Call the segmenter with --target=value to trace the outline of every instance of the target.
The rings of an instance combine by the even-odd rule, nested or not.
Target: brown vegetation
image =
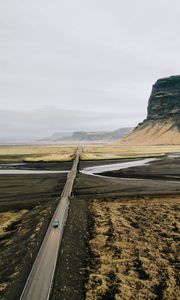
[[[4,212],[0,213],[1,224],[0,239],[0,299],[4,300],[19,299],[19,287],[26,277],[32,264],[34,260],[41,242],[43,236],[48,224],[54,210],[54,206],[49,204],[45,204],[40,206],[36,206],[32,209],[26,210],[19,210]],[[16,289],[14,288],[14,284],[16,284]]]
[[[173,127],[173,125],[171,121],[159,121],[153,122],[149,121],[143,125],[138,127],[126,137],[119,141],[118,143],[121,145],[134,145],[132,146],[139,145],[169,145],[171,146],[176,145],[180,145],[180,133],[178,129]]]
[[[26,214],[28,210],[21,210],[19,211],[15,211],[1,212],[0,215],[0,238],[1,238],[6,235],[6,228],[9,226],[13,223],[18,221]]]
[[[111,201],[100,201],[94,200],[91,206],[91,215],[93,216],[92,237],[89,243],[89,248],[91,255],[88,271],[88,280],[86,286],[86,300],[103,300],[110,299],[122,300],[137,299],[166,299],[168,300],[179,299],[180,295],[180,284],[178,271],[180,263],[178,253],[178,248],[180,225],[179,207],[180,197],[175,196],[163,199],[153,198],[146,198],[130,201],[128,199]]]
[[[115,143],[103,145],[93,146],[87,146],[83,147],[83,151],[81,155],[81,160],[89,160],[118,159],[122,159],[126,158],[129,159],[133,158],[156,157],[160,157],[172,152],[180,152],[180,145],[159,145],[153,146],[153,142],[151,146],[147,146],[143,145],[144,144],[140,142],[136,143],[136,142],[129,143],[130,140],[131,142],[131,134],[133,138],[136,131],[134,131],[129,135],[127,136],[127,140],[128,142],[126,144],[126,138],[123,139]],[[144,140],[147,135],[149,137],[147,132],[146,131],[143,135],[141,132],[143,130],[139,130],[140,138],[142,134],[142,139],[140,140]],[[141,146],[136,146],[139,145]]]
[[[58,202],[68,174],[41,174],[11,175],[0,175],[0,254],[0,300],[12,300],[19,299],[23,288],[31,269],[48,226]],[[32,163],[29,167],[36,169],[55,169],[65,170],[70,168],[71,163],[40,163]]]
[[[77,149],[77,147],[68,145],[69,146],[40,146],[36,145],[32,146],[28,145],[29,146],[0,146],[0,161],[4,163],[13,162],[23,162],[21,161],[30,162],[50,162],[59,161],[57,162],[64,161],[69,161],[73,160]]]

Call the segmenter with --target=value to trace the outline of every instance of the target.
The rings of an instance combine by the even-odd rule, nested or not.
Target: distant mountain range
[[[111,131],[92,131],[94,132],[79,131],[71,133],[57,132],[53,133],[51,136],[43,138],[37,139],[38,138],[18,137],[14,137],[0,138],[0,145],[13,144],[47,144],[61,144],[82,143],[80,142],[87,143],[91,143],[95,142],[96,143],[116,141],[122,138],[132,131],[134,129],[131,127],[124,127],[126,128],[121,128],[117,130]]]
[[[147,118],[141,123],[126,137],[119,141],[119,144],[130,145],[180,145],[180,75],[160,79],[153,85],[152,92],[149,99],[147,113]]]
[[[57,132],[55,133],[51,136],[47,138],[43,139],[41,139],[41,142],[45,142],[64,143],[72,143],[91,142],[108,142],[118,140],[125,136],[132,131],[133,128],[131,127],[124,127],[126,128],[122,128],[112,131],[92,131],[94,132],[78,131],[71,134],[73,135],[62,137],[62,134]]]

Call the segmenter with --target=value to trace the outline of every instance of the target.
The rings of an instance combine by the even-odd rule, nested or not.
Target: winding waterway
[[[145,158],[145,159],[129,161],[125,162],[109,164],[105,165],[101,165],[97,166],[87,167],[79,171],[82,173],[88,175],[92,175],[104,177],[108,177],[99,174],[110,171],[125,169],[132,167],[142,166],[151,162],[157,160],[157,158]]]
[[[69,173],[69,170],[50,170],[36,169],[29,169],[27,163],[12,163],[10,164],[0,164],[0,174],[5,175],[5,174],[14,175],[21,174],[19,175],[28,174],[52,174],[65,173]],[[23,166],[23,170],[22,168]]]
[[[81,169],[80,172],[84,174],[91,175],[95,175],[109,171],[124,169],[131,167],[141,166],[145,164],[147,164],[157,159],[155,158],[148,158],[144,159],[136,160],[125,162],[119,162],[111,164],[94,166]],[[70,171],[66,170],[48,170],[32,169],[28,169],[28,164],[20,163],[16,164],[0,164],[0,174],[8,174],[12,175],[21,174],[50,174],[55,173],[53,174],[63,173],[67,173]],[[22,167],[24,168],[22,170],[21,166]]]
[[[86,167],[79,170],[80,173],[88,175],[100,177],[117,179],[126,180],[142,180],[142,178],[128,177],[123,178],[117,177],[113,177],[102,174],[111,171],[119,170],[147,165],[152,162],[160,159],[162,158],[145,158],[143,159],[131,159],[130,161],[116,162],[102,165],[101,166],[101,162],[99,162],[100,165],[90,166],[92,167]],[[41,169],[40,165],[40,163],[36,169],[36,166],[30,168],[27,163],[13,163],[11,164],[0,164],[0,175],[18,175],[18,174],[22,175],[45,174],[65,174],[69,173],[69,170],[60,170],[61,166],[59,166],[59,170],[47,170]],[[178,176],[171,176],[170,180],[163,178],[168,182],[176,182],[177,178],[179,181],[180,177]],[[171,157],[170,155],[167,156]],[[178,156],[179,158],[179,153]]]
[[[69,171],[68,170],[63,171],[59,171],[43,170],[27,170],[29,169],[25,170],[11,169],[7,170],[9,169],[3,170],[1,168],[0,173],[1,174],[5,174],[3,175],[7,174],[12,175],[23,174],[21,175],[26,174],[52,174],[52,173],[56,174],[61,173],[69,173]]]

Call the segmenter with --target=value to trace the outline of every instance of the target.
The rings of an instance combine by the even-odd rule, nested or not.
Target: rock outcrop
[[[180,116],[180,76],[171,76],[171,77],[160,79],[153,85],[151,96],[150,95],[148,106],[148,111],[147,120],[160,120],[158,119],[166,120],[170,118],[176,119],[177,121]]]
[[[160,79],[153,85],[152,92],[149,99],[147,113],[147,118],[135,128],[133,132],[123,139],[121,143],[135,145],[170,145],[174,144],[176,145],[180,145],[180,76],[171,76],[171,77]]]

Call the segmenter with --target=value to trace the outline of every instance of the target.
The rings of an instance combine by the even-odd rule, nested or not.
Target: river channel
[[[103,173],[105,173],[104,172],[123,169],[140,166],[147,164],[157,159],[155,158],[147,158],[143,159],[124,162],[119,162],[111,164],[94,166],[84,168],[80,170],[80,173],[97,176],[103,176],[98,174]],[[30,169],[28,168],[28,164],[23,163],[20,163],[16,164],[0,164],[0,174],[8,174],[12,175],[21,174],[50,174],[55,173],[53,174],[63,173],[67,173],[70,171],[68,170],[41,170],[38,166],[38,169]]]

